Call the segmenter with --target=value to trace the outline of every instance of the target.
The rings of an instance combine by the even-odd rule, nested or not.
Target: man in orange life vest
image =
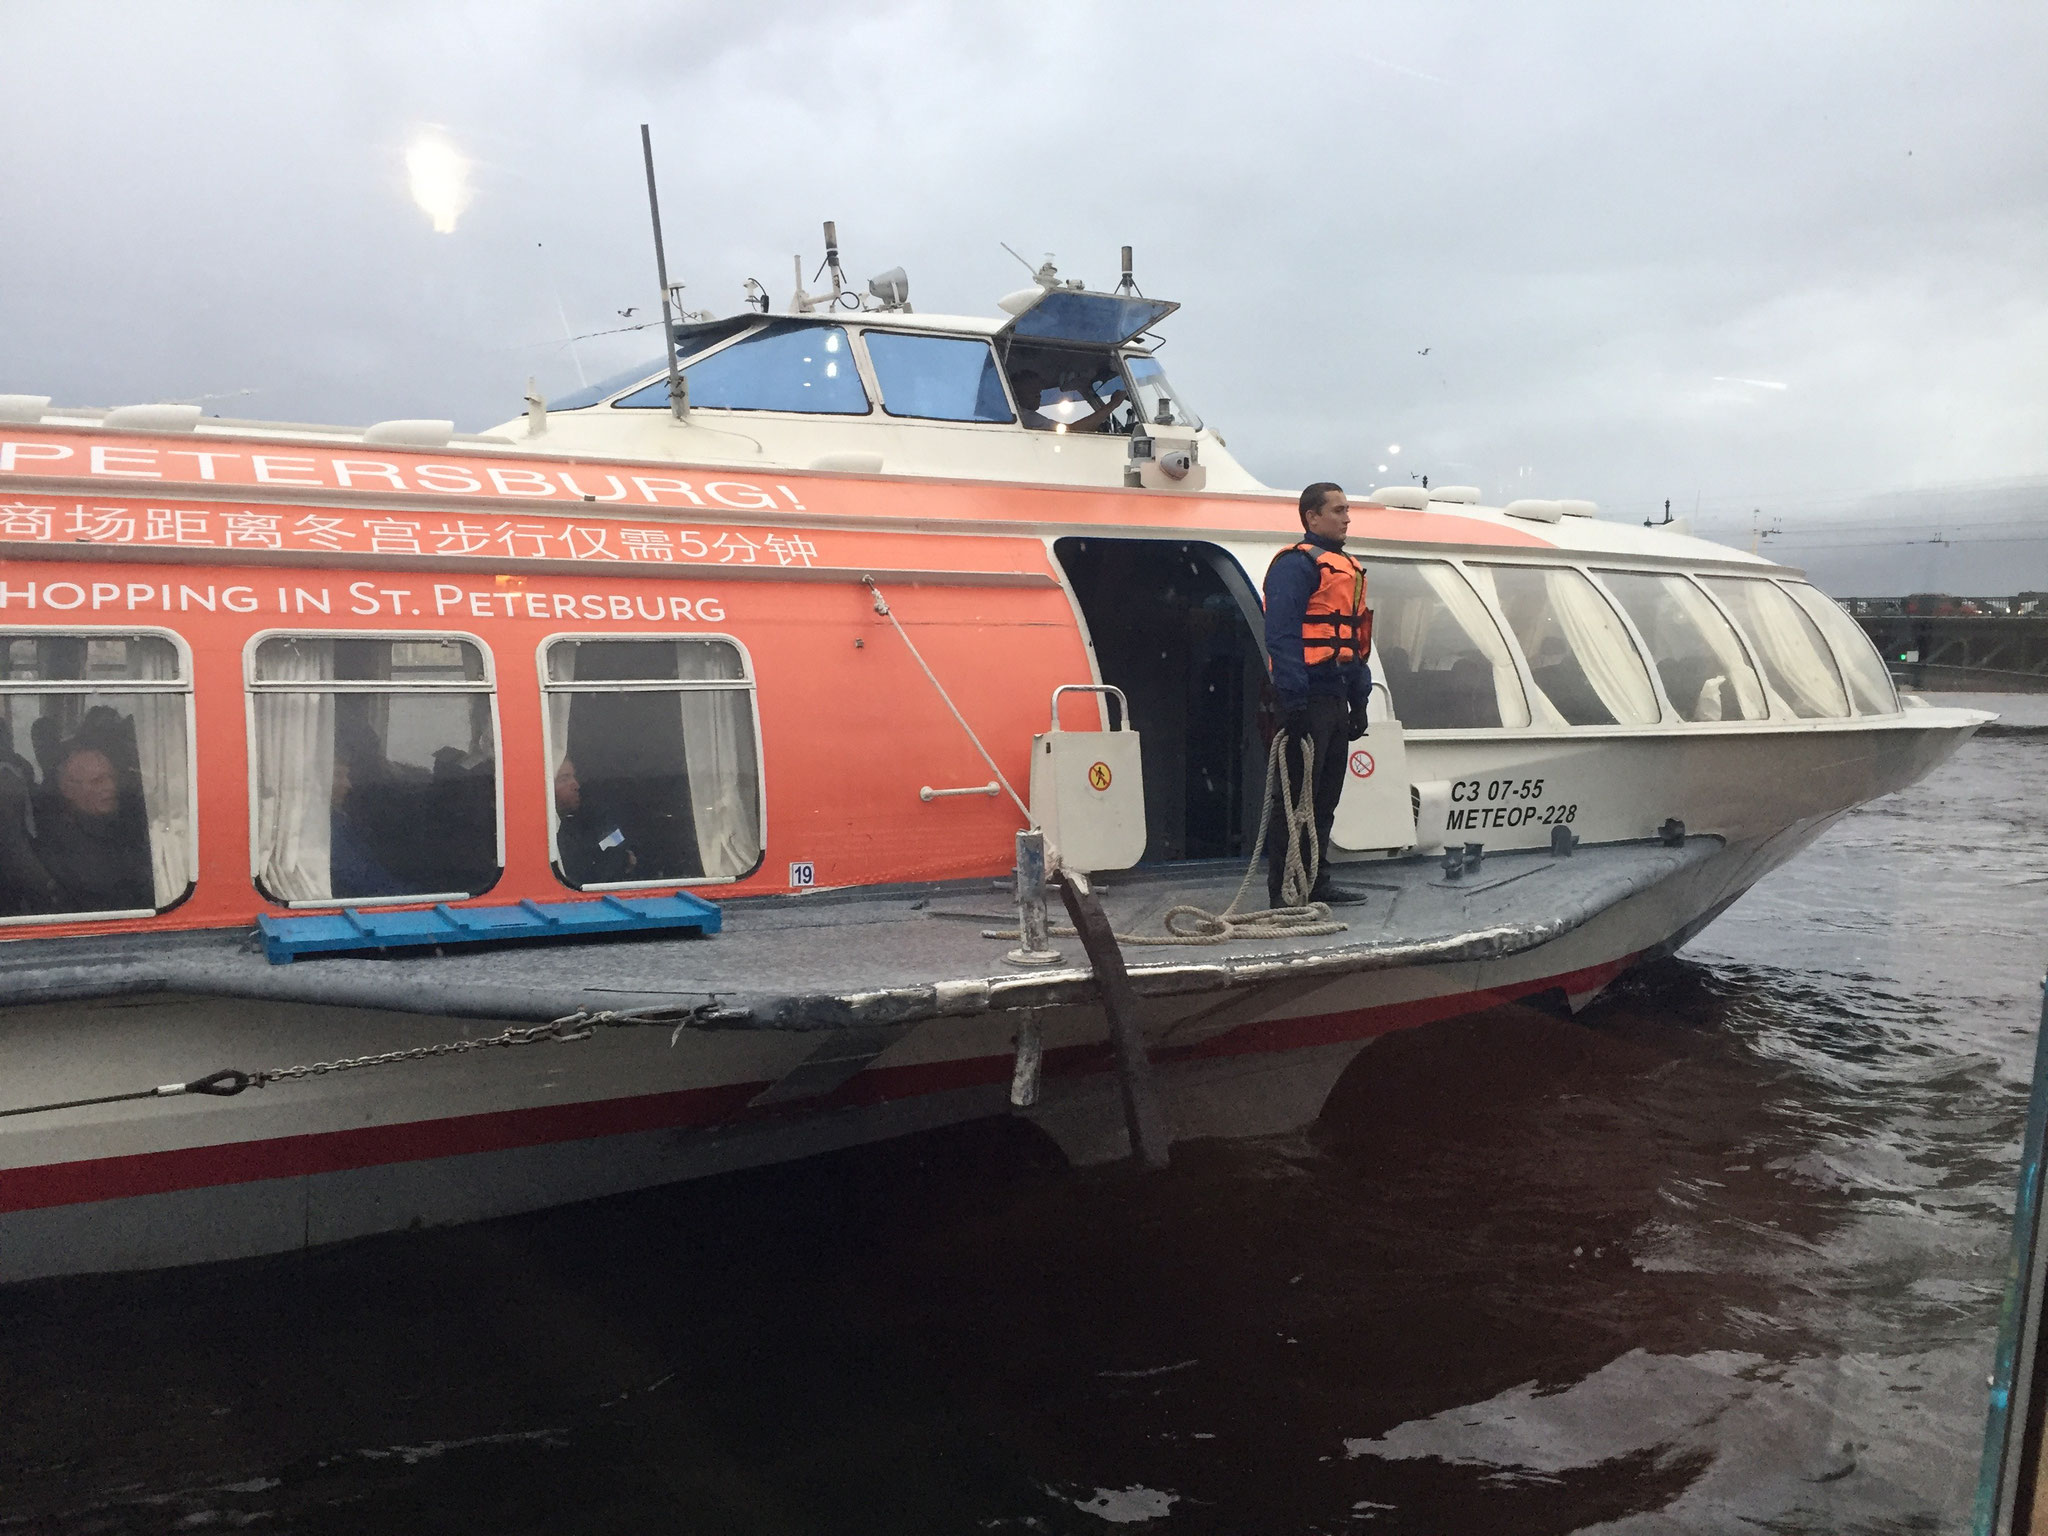
[[[1274,557],[1264,582],[1265,630],[1271,678],[1288,743],[1283,760],[1298,802],[1304,787],[1312,792],[1320,866],[1309,900],[1336,903],[1361,902],[1365,894],[1336,884],[1330,877],[1330,833],[1338,797],[1344,786],[1349,742],[1365,734],[1371,678],[1368,662],[1372,613],[1366,606],[1366,572],[1360,563],[1342,550],[1350,519],[1350,504],[1341,486],[1321,481],[1303,490],[1298,507],[1305,538]],[[1269,906],[1280,906],[1288,841],[1277,797],[1267,832]],[[1313,783],[1302,785],[1300,746],[1313,743]],[[1304,837],[1300,856],[1305,870],[1310,861]]]

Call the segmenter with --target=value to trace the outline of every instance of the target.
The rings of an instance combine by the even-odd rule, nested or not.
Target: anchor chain
[[[582,1015],[573,1015],[544,1024],[524,1027],[510,1027],[493,1036],[442,1042],[370,1055],[282,1067],[248,1074],[252,1086],[263,1087],[273,1082],[294,1080],[441,1056],[451,1056],[479,1050],[554,1041],[569,1043],[590,1038],[596,1030]]]
[[[247,1072],[231,1067],[188,1082],[177,1082],[129,1092],[0,1109],[0,1118],[190,1094],[230,1098],[250,1088],[393,1064],[545,1042],[572,1043],[591,1038],[598,1027],[672,1026],[671,1046],[688,1026],[727,1027],[746,1021],[747,1011],[719,1004],[715,999],[699,1005],[660,1005],[628,1010],[581,1010],[541,1024],[508,1027],[495,1035],[440,1042],[368,1055]]]

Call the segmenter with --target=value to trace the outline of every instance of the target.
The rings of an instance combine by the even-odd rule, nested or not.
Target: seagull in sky
[[[1422,356],[1427,356],[1432,348],[1426,347],[1419,350],[1417,355]]]
[[[620,318],[626,319],[630,319],[633,314],[637,312],[638,306],[628,306],[630,307],[616,311]]]

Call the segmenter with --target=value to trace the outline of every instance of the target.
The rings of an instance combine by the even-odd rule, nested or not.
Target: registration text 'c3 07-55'
[[[182,446],[154,441],[106,442],[79,435],[43,434],[25,438],[0,438],[0,475],[79,477],[129,487],[146,480],[240,487],[528,498],[571,505],[589,502],[733,511],[807,511],[805,505],[787,485],[721,478],[689,480],[623,465],[617,470],[476,456],[436,461],[427,455],[398,453],[369,457],[313,445],[250,445],[238,448]]]
[[[0,543],[79,544],[171,549],[389,556],[458,556],[519,560],[787,567],[812,567],[820,558],[817,543],[804,531],[747,527],[634,526],[612,522],[589,524],[544,516],[521,519],[427,514],[417,517],[336,509],[177,507],[127,503],[16,499],[0,501]]]

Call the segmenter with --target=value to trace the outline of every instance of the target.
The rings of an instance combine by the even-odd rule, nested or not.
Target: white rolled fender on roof
[[[447,420],[419,419],[395,419],[374,424],[363,431],[360,439],[364,444],[400,447],[441,448],[448,444],[454,432],[454,422]]]
[[[1370,502],[1392,509],[1427,511],[1432,494],[1415,486],[1390,486],[1374,489],[1367,498]]]
[[[120,406],[109,410],[101,420],[101,427],[162,432],[181,432],[194,430],[201,417],[201,407],[195,404],[160,403]]]
[[[1502,510],[1507,516],[1553,524],[1559,522],[1564,514],[1564,507],[1555,500],[1532,498],[1521,498],[1509,502]]]
[[[46,395],[0,394],[0,422],[9,423],[34,424],[39,423],[50,404],[51,397]]]

